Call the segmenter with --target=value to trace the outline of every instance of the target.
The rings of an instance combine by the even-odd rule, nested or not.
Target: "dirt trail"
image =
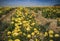
[[[0,19],[0,21],[5,22],[3,21],[9,22],[11,17],[12,16],[16,13],[13,12],[16,12],[16,9],[14,9],[10,11],[7,15],[3,15]]]
[[[43,17],[42,15],[42,11],[38,11],[37,15],[36,15],[35,19],[39,25],[43,25],[43,26],[48,23],[50,23],[48,29],[47,27],[48,30],[51,29],[57,33],[59,33],[60,31],[60,27],[58,26],[57,25],[57,19],[49,19],[51,18],[48,19]]]

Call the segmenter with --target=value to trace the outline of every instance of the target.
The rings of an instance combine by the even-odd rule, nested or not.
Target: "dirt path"
[[[16,13],[13,12],[16,12],[16,9],[14,9],[10,11],[7,15],[3,15],[0,19],[0,21],[5,22],[3,21],[9,22],[11,17],[12,16]]]
[[[59,33],[60,31],[60,27],[58,26],[57,25],[57,19],[52,19],[48,18],[50,19],[45,18],[42,16],[42,12],[40,10],[37,14],[36,18],[35,19],[39,25],[43,25],[43,26],[47,24],[48,23],[50,23],[48,29],[47,27],[48,30],[51,29],[57,33]]]

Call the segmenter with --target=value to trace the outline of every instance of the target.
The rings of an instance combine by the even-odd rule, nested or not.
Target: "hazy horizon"
[[[60,0],[0,0],[0,6],[9,6],[13,7],[22,6],[52,6],[56,4],[60,4]]]

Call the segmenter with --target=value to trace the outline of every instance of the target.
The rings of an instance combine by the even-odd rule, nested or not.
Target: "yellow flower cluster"
[[[54,31],[53,30],[49,30],[49,37],[53,37]]]
[[[12,18],[11,20],[13,21],[10,23],[14,25],[14,29],[12,31],[8,31],[7,34],[9,36],[13,37],[15,39],[10,39],[7,41],[21,41],[20,38],[22,39],[22,37],[28,39],[26,40],[33,38],[34,36],[35,40],[36,41],[40,41],[40,39],[43,35],[45,37],[51,37],[49,38],[53,37],[51,38],[55,37],[59,37],[60,35],[58,34],[54,34],[54,31],[53,30],[49,30],[47,33],[47,31],[43,33],[43,31],[42,33],[40,28],[41,27],[39,27],[35,25],[37,23],[34,21],[33,14],[30,13],[29,15],[29,11],[30,12],[27,8],[21,8],[17,8],[16,13]],[[22,9],[25,11],[23,13]],[[49,9],[46,9],[47,12]],[[39,39],[37,38],[38,36],[39,38]],[[54,41],[52,40],[51,40],[49,41]],[[54,11],[55,13],[55,10]],[[37,29],[37,27],[38,27],[38,28]]]
[[[20,39],[16,39],[14,40],[10,39],[7,41],[20,41]]]
[[[25,10],[25,13],[22,12],[22,11],[16,10],[16,15],[13,16],[12,18],[12,21],[11,24],[14,24],[14,29],[12,31],[9,31],[7,33],[8,36],[12,36],[12,37],[18,37],[22,35],[22,36],[26,36],[26,38],[32,38],[32,36],[34,36],[36,32],[36,34],[39,34],[39,31],[36,28],[33,29],[33,26],[35,25],[35,22],[31,20],[34,19],[30,13],[30,15],[28,15],[28,9],[26,9],[26,10],[24,9]],[[16,39],[14,41],[20,41],[19,39]],[[33,29],[34,31],[33,31],[30,33],[31,29]],[[12,41],[12,39],[10,39],[9,41]],[[30,17],[31,19],[29,19]],[[25,31],[24,33],[23,31]],[[25,15],[25,14],[27,14]],[[28,32],[26,33],[26,32]],[[26,18],[27,17],[27,18]],[[23,29],[22,28],[23,28]]]

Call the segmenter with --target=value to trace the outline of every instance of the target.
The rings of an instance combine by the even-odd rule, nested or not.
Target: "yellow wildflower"
[[[20,11],[21,10],[24,8],[20,7]]]
[[[18,33],[12,33],[13,36],[18,36],[20,34]]]
[[[53,12],[56,12],[56,10],[53,10]]]
[[[59,37],[59,34],[55,34],[55,37]]]
[[[16,39],[13,41],[20,41],[20,39]]]
[[[53,37],[53,35],[49,35],[49,37]]]
[[[21,20],[20,16],[19,18],[16,19],[20,21],[21,21]]]
[[[13,18],[12,16],[12,20],[15,20],[14,16]]]
[[[20,26],[15,26],[15,28],[19,28],[18,29],[22,27]]]
[[[23,21],[23,23],[26,23],[28,21]]]
[[[7,40],[10,41],[14,41],[11,39]]]
[[[12,24],[14,24],[13,20],[11,23]]]
[[[40,34],[38,30],[37,34]]]
[[[25,29],[28,31],[30,31],[30,28],[28,27]]]
[[[32,18],[32,16],[28,17],[31,18]]]
[[[25,14],[28,15],[27,11]]]
[[[18,26],[17,22],[16,24],[15,22],[15,26]]]
[[[28,33],[27,38],[31,38],[31,35],[29,34]]]
[[[9,31],[8,30],[7,35],[10,35],[11,33],[11,31]]]
[[[16,29],[15,28],[13,32],[14,32],[14,33],[19,31]]]
[[[15,19],[16,22],[19,22],[17,21],[19,20]]]
[[[34,28],[34,31],[38,29]]]
[[[49,33],[45,32],[44,36],[48,36],[48,34]]]
[[[39,41],[37,38],[36,41]]]
[[[55,32],[53,30],[49,30],[49,34],[53,34]]]
[[[30,19],[29,22],[31,21]]]
[[[19,34],[21,35],[22,33],[20,30]]]
[[[38,31],[36,30],[33,32],[38,33]]]
[[[30,24],[34,26],[36,24],[34,23]]]
[[[30,34],[33,36],[36,34],[33,32]]]
[[[49,41],[53,41],[51,38]]]

